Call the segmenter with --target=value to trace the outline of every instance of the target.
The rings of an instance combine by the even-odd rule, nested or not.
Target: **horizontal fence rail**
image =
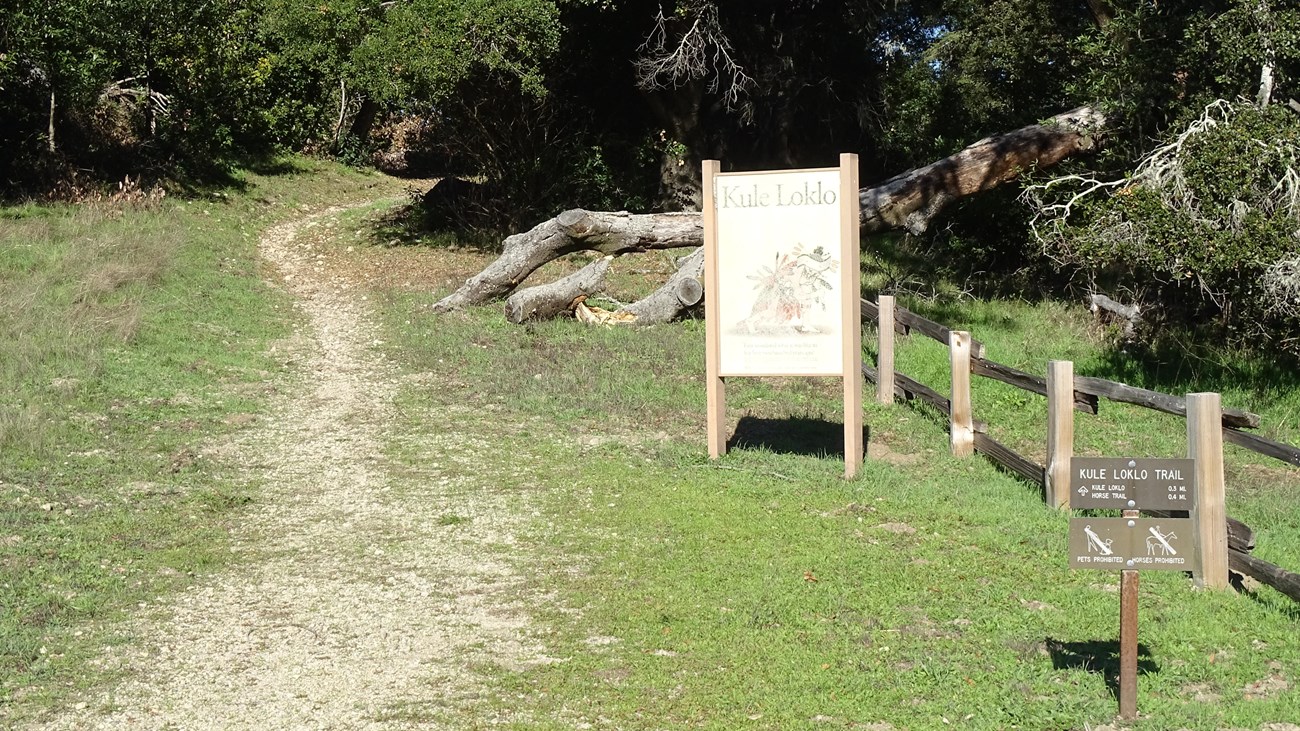
[[[971,362],[972,373],[1044,396],[1048,395],[1046,378],[1027,373],[1005,365],[981,358],[973,358]],[[1076,388],[1074,392],[1074,409],[1091,414],[1098,414],[1098,394],[1092,393]]]
[[[895,306],[895,332],[905,335],[910,334],[910,330],[914,330],[947,346],[949,342],[951,330],[945,326],[923,317],[904,308]],[[876,303],[863,298],[861,302],[863,320],[877,321],[879,314],[879,309]],[[971,356],[982,358],[984,354],[984,344],[979,341],[972,339],[971,344]]]
[[[1106,379],[1075,375],[1074,380],[1075,410],[1096,415],[1100,397],[1117,402],[1128,403],[1179,416],[1186,417],[1186,406],[1183,398]],[[1224,440],[1237,446],[1300,467],[1300,448],[1263,437],[1238,431],[1243,428],[1259,428],[1262,417],[1251,412],[1225,407],[1223,411]],[[972,373],[1041,395],[1046,395],[1046,382],[1044,378],[984,358],[984,343],[971,339]],[[947,346],[950,329],[895,304],[895,331],[904,335],[913,329]],[[863,298],[862,317],[864,322],[874,322],[880,311],[875,303]]]
[[[1140,388],[1117,382],[1099,378],[1084,376],[1075,376],[1075,389],[1096,396],[1101,396],[1113,401],[1128,403],[1179,416],[1186,416],[1186,406],[1184,398]],[[1236,409],[1223,408],[1222,422],[1225,427],[1242,428],[1258,428],[1261,417],[1257,414]]]
[[[1224,428],[1224,440],[1231,443],[1249,450],[1284,461],[1296,466],[1300,466],[1300,450],[1293,446],[1265,438],[1258,435],[1245,433],[1231,428]]]
[[[1098,412],[1100,397],[1187,418],[1187,402],[1184,398],[1095,377],[1073,376],[1073,410],[1093,414]],[[1228,570],[1251,577],[1300,602],[1300,575],[1253,556],[1255,533],[1249,526],[1227,515]],[[1300,467],[1300,448],[1240,430],[1258,428],[1261,422],[1260,415],[1239,409],[1223,408],[1221,418],[1223,441]],[[1047,471],[1045,467],[1013,450],[989,436],[987,423],[973,419],[974,449],[1002,468],[1047,491]],[[970,373],[1044,396],[1048,395],[1047,379],[986,359],[983,343],[970,339]],[[894,397],[901,401],[921,400],[950,418],[953,410],[950,398],[896,370],[892,374]],[[892,308],[895,332],[906,335],[914,330],[951,348],[953,330],[894,304]],[[880,309],[876,303],[862,299],[862,318],[864,322],[876,322]],[[881,382],[876,368],[863,364],[863,376],[873,383]],[[1186,517],[1186,511],[1146,511],[1154,517]]]
[[[894,385],[895,397],[900,400],[906,402],[914,399],[922,401],[934,407],[946,416],[951,416],[951,404],[949,399],[931,388],[900,372],[894,371]],[[879,377],[876,369],[864,363],[862,367],[863,373],[867,380],[873,383],[879,383]],[[975,418],[973,426],[976,433],[986,433],[988,429],[988,424]]]

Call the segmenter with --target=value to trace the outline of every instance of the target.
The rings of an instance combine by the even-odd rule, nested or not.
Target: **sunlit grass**
[[[731,421],[757,419],[763,427],[716,464],[704,457],[703,331],[700,322],[638,330],[589,329],[567,321],[520,327],[506,324],[495,306],[439,318],[420,314],[435,295],[405,293],[387,300],[393,352],[406,369],[447,374],[453,385],[436,393],[408,392],[412,430],[441,404],[492,403],[474,428],[527,445],[511,461],[541,485],[548,510],[528,544],[532,596],[556,594],[555,602],[537,607],[556,663],[525,671],[497,669],[497,703],[516,728],[845,728],[1081,729],[1114,721],[1118,575],[1067,569],[1067,516],[1044,508],[1038,489],[1007,475],[981,458],[951,458],[943,421],[923,406],[866,404],[866,423],[881,458],[868,460],[860,480],[840,480],[838,383],[832,379],[733,379],[728,388]],[[1300,696],[1273,683],[1300,662],[1292,641],[1300,614],[1292,601],[1265,587],[1247,595],[1194,591],[1183,574],[1156,572],[1142,575],[1140,729],[1251,727],[1300,717]],[[986,342],[990,358],[1042,375],[1049,359],[1071,359],[1079,373],[1116,377],[1116,357],[1082,308],[1063,303],[958,301],[943,320]],[[1229,511],[1258,529],[1261,557],[1300,569],[1296,508],[1281,498],[1298,484],[1295,469],[1229,450]],[[1184,456],[1186,429],[1181,418],[1104,402],[1099,416],[1077,415],[1078,453]],[[1047,415],[1043,398],[976,378],[975,410],[1001,440],[1041,460]],[[948,357],[941,345],[916,337],[901,340],[897,367],[946,393]],[[1230,390],[1222,380],[1138,383],[1173,391],[1224,389],[1225,403],[1258,409],[1283,434],[1287,405],[1249,400],[1255,382]]]

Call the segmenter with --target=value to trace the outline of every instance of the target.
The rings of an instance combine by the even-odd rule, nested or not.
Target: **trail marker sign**
[[[1120,570],[1120,638],[1118,694],[1121,719],[1136,719],[1138,598],[1139,570],[1199,571],[1200,555],[1193,541],[1197,525],[1191,518],[1139,518],[1139,510],[1193,510],[1196,505],[1196,460],[1190,459],[1104,458],[1073,457],[1070,461],[1070,507],[1081,508],[1122,509],[1121,518],[1075,517],[1070,519],[1070,569]]]
[[[1070,508],[1088,509],[1190,510],[1196,506],[1195,460],[1190,459],[1117,458],[1097,457],[1073,457],[1070,462]]]

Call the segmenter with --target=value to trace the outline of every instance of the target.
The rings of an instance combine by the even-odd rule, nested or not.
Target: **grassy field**
[[[254,421],[287,372],[273,345],[290,334],[296,316],[286,296],[266,285],[256,253],[257,233],[275,221],[345,199],[372,196],[376,186],[399,192],[399,184],[384,178],[301,161],[288,161],[263,174],[245,172],[234,187],[202,197],[176,201],[143,196],[71,206],[25,205],[0,209],[0,563],[0,706],[54,703],[71,690],[104,680],[93,660],[105,645],[129,641],[112,621],[218,568],[231,558],[224,542],[228,524],[258,488],[235,479],[219,448],[223,437]]]
[[[927,408],[866,406],[872,453],[860,480],[842,481],[837,380],[738,380],[728,386],[735,449],[718,463],[704,458],[703,323],[691,322],[641,331],[583,328],[569,321],[510,327],[493,306],[433,319],[419,313],[440,294],[391,291],[386,298],[394,355],[412,372],[444,370],[455,352],[458,390],[405,395],[412,430],[421,428],[421,415],[443,401],[485,404],[484,429],[521,445],[518,458],[530,476],[502,489],[540,489],[549,508],[529,547],[549,562],[535,589],[556,597],[543,611],[559,663],[523,672],[499,669],[497,701],[517,728],[994,729],[1081,729],[1115,722],[1118,630],[1118,574],[1067,570],[1067,516],[1044,509],[1038,489],[1000,472],[982,458],[952,459],[942,418]],[[1155,572],[1142,575],[1140,729],[1286,728],[1300,716],[1296,605],[1267,587],[1240,594],[1193,591],[1185,575]],[[1225,403],[1263,413],[1266,434],[1297,442],[1295,378],[1233,352],[1141,364],[1108,346],[1083,309],[1073,304],[910,299],[906,305],[985,340],[990,358],[1042,374],[1049,359],[1072,359],[1077,371],[1173,392],[1220,390]],[[1229,447],[1229,511],[1259,531],[1259,556],[1300,569],[1296,470]],[[1099,415],[1077,417],[1077,452],[1101,455],[1185,456],[1183,420],[1121,404],[1104,403]],[[974,407],[998,438],[1041,461],[1045,448],[1045,402],[1039,397],[977,378]],[[899,368],[944,392],[947,388],[947,350],[920,337],[900,345]]]

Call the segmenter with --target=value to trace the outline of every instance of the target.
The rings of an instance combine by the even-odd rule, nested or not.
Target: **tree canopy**
[[[1288,105],[1300,79],[1300,8],[1273,0],[373,0],[11,0],[0,13],[0,185],[10,197],[117,180],[126,174],[163,180],[202,177],[249,156],[286,148],[470,180],[456,196],[431,202],[444,223],[496,231],[521,228],[570,207],[673,211],[698,205],[699,160],[714,157],[737,169],[829,164],[841,150],[860,154],[865,185],[950,154],[973,141],[1089,104],[1112,120],[1099,154],[1051,173],[1101,184],[1076,205],[1054,209],[1080,192],[1064,183],[1035,189],[1038,208],[1013,202],[1019,189],[979,196],[946,213],[944,223],[909,242],[956,266],[1005,268],[1036,257],[1075,278],[1121,286],[1138,298],[1150,291],[1112,273],[1141,271],[1147,280],[1176,281],[1175,269],[1197,261],[1195,316],[1247,311],[1282,317],[1291,309],[1263,298],[1300,290],[1286,272],[1297,272],[1294,141],[1300,118]],[[1175,195],[1149,174],[1160,151],[1178,141],[1184,192]],[[1143,247],[1120,248],[1100,234],[1122,223],[1148,232]],[[1166,262],[1149,247],[1172,244],[1200,252]],[[1044,186],[1048,172],[1025,170],[1027,184]],[[1188,139],[1207,116],[1220,122]]]

